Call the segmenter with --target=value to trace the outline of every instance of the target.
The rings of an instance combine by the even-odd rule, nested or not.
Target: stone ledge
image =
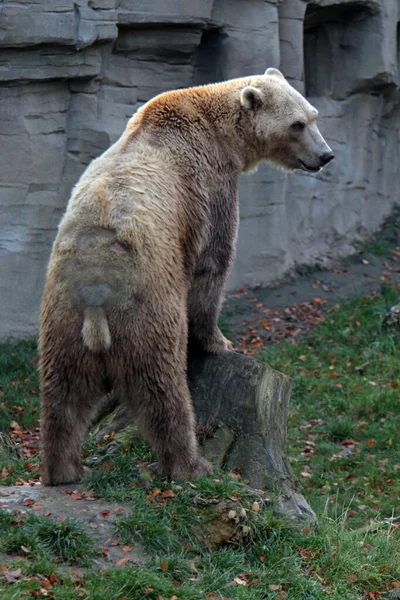
[[[109,41],[117,38],[117,14],[115,10],[115,0],[77,0],[73,3],[68,0],[48,0],[43,4],[41,0],[29,2],[22,0],[17,4],[5,3],[2,7],[0,29],[0,47],[30,47],[45,44],[82,47],[91,45],[99,41]]]
[[[99,51],[95,48],[91,48],[80,51],[57,47],[45,46],[43,47],[23,50],[19,49],[6,49],[1,52],[0,61],[0,81],[8,82],[17,81],[28,81],[58,79],[77,79],[94,77],[100,73],[101,59]]]

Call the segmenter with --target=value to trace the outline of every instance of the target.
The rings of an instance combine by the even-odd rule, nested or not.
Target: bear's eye
[[[306,124],[302,122],[298,121],[299,122],[296,122],[291,125],[291,129],[294,131],[299,132],[304,130],[306,126]]]

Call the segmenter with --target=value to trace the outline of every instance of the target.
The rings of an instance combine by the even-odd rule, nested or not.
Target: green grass
[[[4,344],[0,345],[0,388],[1,392],[0,403],[0,431],[4,431],[10,426],[10,422],[14,420],[18,422],[22,428],[29,428],[37,426],[37,421],[39,417],[38,404],[38,393],[39,387],[37,369],[37,349],[34,341],[25,341],[14,345]]]
[[[399,238],[400,231],[400,209],[398,206],[384,222],[379,232],[373,235],[365,244],[357,245],[360,253],[365,253],[365,252],[373,254],[377,256],[390,256],[393,250],[399,247],[400,236]]]
[[[387,309],[397,301],[398,295],[385,286],[380,296],[369,299],[356,299],[343,305],[339,311],[332,310],[326,316],[325,322],[314,332],[298,343],[275,346],[265,351],[262,358],[275,368],[288,374],[295,380],[289,427],[289,445],[293,468],[298,473],[306,496],[312,497],[314,506],[321,511],[327,497],[333,500],[338,495],[341,508],[349,507],[349,521],[358,526],[379,514],[384,517],[400,514],[400,407],[399,402],[400,378],[399,339],[382,333],[380,324]]]
[[[0,541],[0,552],[10,555],[28,555],[31,561],[47,560],[51,563],[56,559],[85,566],[89,565],[95,552],[95,548],[91,537],[86,533],[75,519],[66,519],[58,521],[46,517],[29,514],[15,514],[1,509],[0,514],[0,527],[2,535]]]
[[[116,532],[123,544],[141,544],[149,557],[143,563],[101,572],[89,566],[78,583],[64,563],[89,565],[96,551],[74,521],[59,523],[40,517],[0,514],[2,562],[10,569],[22,569],[18,582],[10,584],[0,579],[0,596],[6,600],[43,596],[43,578],[54,577],[46,594],[59,600],[89,599],[94,600],[169,600],[175,596],[180,600],[221,599],[271,600],[286,598],[293,600],[384,598],[384,593],[400,583],[400,529],[390,519],[400,515],[400,383],[399,338],[381,333],[380,323],[388,307],[397,302],[397,292],[384,286],[380,295],[372,298],[358,298],[328,312],[319,328],[298,342],[277,344],[266,348],[261,358],[294,379],[289,426],[288,451],[305,495],[318,514],[319,530],[296,529],[273,516],[269,504],[222,472],[194,481],[192,485],[163,480],[138,465],[152,459],[145,444],[135,441],[125,452],[122,448],[93,469],[86,481],[98,496],[125,503],[133,509],[117,521]],[[0,348],[1,417],[4,430],[15,420],[26,428],[37,425],[37,394],[31,392],[35,380],[34,345],[24,344]],[[6,465],[16,464],[16,471],[23,477],[24,462],[9,456]],[[236,510],[236,520],[226,520],[227,511]],[[25,554],[21,545],[31,551]],[[23,523],[11,524],[21,518]]]
[[[39,426],[39,387],[37,367],[37,347],[34,341],[29,340],[14,344],[0,344],[0,433],[8,435],[0,446],[0,470],[7,469],[8,476],[0,479],[1,484],[12,484],[22,478],[26,480],[38,475],[38,455],[20,454],[14,442],[22,442],[25,431]]]
[[[51,560],[36,556],[35,560],[15,560],[7,569],[21,568],[21,581],[14,584],[0,584],[1,598],[30,598],[30,590],[40,590],[40,581],[32,581],[32,577],[39,575],[49,578],[55,572],[58,583],[51,588],[58,600],[75,598],[84,590],[83,598],[121,599],[125,598],[158,600],[160,596],[169,599],[173,596],[183,600],[199,600],[205,598],[226,598],[250,600],[288,598],[295,600],[333,598],[337,600],[361,598],[364,590],[378,594],[394,584],[399,572],[398,540],[388,529],[374,533],[355,533],[348,530],[344,516],[335,521],[322,514],[320,521],[320,530],[307,535],[280,524],[267,529],[262,538],[247,545],[223,546],[211,552],[201,551],[196,547],[172,550],[162,547],[153,550],[148,560],[141,566],[128,566],[123,569],[111,568],[104,574],[88,569],[82,577],[83,583],[77,586],[72,577]],[[129,535],[125,532],[124,541],[129,541]]]

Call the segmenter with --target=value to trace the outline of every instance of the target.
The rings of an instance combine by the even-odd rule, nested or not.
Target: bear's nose
[[[320,156],[320,161],[322,165],[325,165],[329,163],[335,156],[333,152],[331,150],[330,152],[326,152]]]

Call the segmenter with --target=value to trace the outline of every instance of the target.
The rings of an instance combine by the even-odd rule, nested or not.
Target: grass
[[[9,428],[11,421],[16,420],[24,429],[37,426],[38,412],[39,386],[37,370],[37,349],[34,341],[24,341],[14,345],[6,344],[0,344],[0,387],[1,391],[0,400],[0,431],[4,431]]]
[[[83,566],[89,565],[95,553],[95,548],[91,537],[86,533],[75,519],[66,519],[58,521],[41,516],[36,516],[32,514],[15,514],[1,509],[0,514],[0,526],[2,534],[0,542],[0,552],[11,556],[28,555],[31,562],[47,561],[54,567],[54,560],[57,559],[64,562],[69,562]]]
[[[328,312],[319,329],[294,343],[276,344],[266,349],[260,358],[295,379],[289,426],[288,451],[304,492],[319,517],[319,530],[296,529],[273,516],[268,501],[236,483],[229,474],[221,473],[189,483],[164,481],[138,465],[152,460],[147,447],[139,441],[107,458],[92,471],[86,481],[96,495],[132,506],[132,511],[117,520],[116,534],[124,545],[142,544],[148,557],[143,564],[98,571],[90,564],[97,552],[88,535],[80,532],[78,522],[57,522],[43,517],[0,514],[1,539],[0,548],[7,570],[22,570],[15,584],[0,580],[0,596],[6,600],[48,596],[60,600],[81,599],[156,600],[199,600],[203,598],[261,600],[317,600],[328,597],[336,600],[377,599],[400,584],[400,528],[391,518],[400,516],[400,368],[397,337],[381,333],[380,323],[388,307],[397,302],[397,292],[384,286],[381,294],[371,298],[358,298]],[[15,420],[24,428],[37,426],[38,406],[33,343],[0,348],[1,423],[4,432]],[[4,482],[30,476],[23,459],[10,455],[3,460],[7,470]],[[88,567],[78,580],[69,569],[78,564]],[[232,519],[226,516],[232,509],[236,514]]]
[[[186,546],[173,550],[168,547],[153,548],[149,559],[141,566],[128,566],[123,569],[111,568],[104,574],[93,569],[87,570],[80,578],[78,586],[69,573],[61,570],[55,561],[36,555],[35,559],[15,561],[8,569],[22,569],[21,581],[13,584],[0,583],[1,598],[31,598],[31,591],[40,591],[43,577],[50,578],[54,572],[57,582],[51,588],[54,597],[61,600],[70,598],[143,599],[159,600],[159,596],[168,600],[174,596],[183,600],[199,600],[204,598],[261,599],[289,598],[295,600],[332,598],[336,600],[377,597],[379,592],[391,588],[399,571],[398,541],[388,529],[374,533],[360,533],[356,535],[347,528],[345,516],[335,521],[324,515],[320,519],[320,530],[306,535],[282,524],[276,524],[267,529],[262,537],[246,545],[220,547],[212,552]],[[124,543],[132,540],[130,532],[126,529],[123,533]]]
[[[37,454],[29,449],[22,455],[14,442],[29,442],[31,436],[23,433],[38,426],[39,412],[39,386],[37,368],[37,348],[34,341],[30,340],[14,344],[0,344],[0,470],[3,476],[0,480],[2,484],[12,484],[22,478],[26,480],[38,475],[39,463]],[[8,434],[7,439],[3,434]]]
[[[328,496],[331,500],[338,495],[342,510],[349,506],[348,519],[356,526],[376,517],[378,512],[382,517],[392,517],[393,511],[400,516],[400,411],[399,407],[400,365],[398,358],[398,340],[381,332],[382,317],[390,306],[396,303],[398,295],[385,285],[379,298],[358,298],[345,304],[338,311],[332,310],[318,330],[296,344],[283,344],[269,349],[261,356],[275,368],[291,376],[295,383],[291,406],[291,416],[289,426],[289,444],[293,467],[301,479],[306,496],[313,497],[313,504],[320,512]]]
[[[398,205],[395,209],[384,222],[379,232],[370,237],[370,238],[365,244],[357,245],[359,252],[373,254],[377,256],[390,256],[393,250],[399,246],[400,218],[400,208]]]

